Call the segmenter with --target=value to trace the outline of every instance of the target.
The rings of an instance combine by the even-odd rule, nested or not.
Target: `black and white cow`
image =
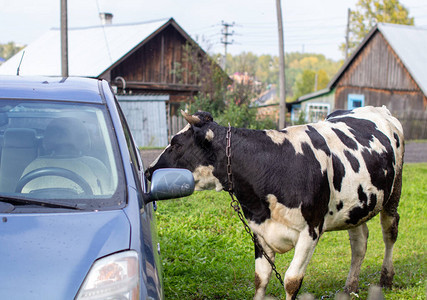
[[[349,111],[338,111],[333,113],[324,121],[312,124],[290,127],[280,131],[266,130],[231,129],[231,160],[234,191],[250,227],[260,242],[265,252],[274,260],[275,253],[284,253],[295,247],[294,257],[285,274],[284,285],[287,299],[295,299],[301,285],[305,271],[320,237],[325,231],[348,230],[352,253],[351,265],[345,288],[346,292],[355,292],[358,288],[358,282],[361,265],[367,248],[368,229],[366,222],[380,212],[385,251],[380,280],[381,286],[391,287],[393,277],[392,250],[397,237],[399,216],[397,210],[401,189],[404,142],[401,124],[390,113],[385,107],[364,107]],[[147,170],[148,178],[156,169],[168,167],[186,168],[193,172],[197,189],[215,189],[219,191],[228,189],[226,146],[226,136],[228,129],[217,124],[209,113],[199,112],[193,115],[183,114],[189,124],[171,139],[171,143]],[[262,299],[273,269],[257,249],[255,255],[255,299]]]

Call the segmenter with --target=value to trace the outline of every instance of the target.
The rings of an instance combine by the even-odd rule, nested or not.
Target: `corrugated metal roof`
[[[402,25],[379,23],[378,25],[378,29],[383,35],[396,53],[402,61],[405,66],[425,95],[427,95],[427,29],[419,27]]]
[[[79,28],[69,28],[68,33],[68,42],[69,76],[78,76],[97,77],[162,26],[169,21],[165,20],[161,20],[139,23],[98,26]],[[61,76],[60,29],[56,28],[52,28],[38,39],[19,52],[0,66],[0,74],[11,75],[15,75],[23,52],[25,52],[20,69],[20,75],[36,75],[57,76]]]

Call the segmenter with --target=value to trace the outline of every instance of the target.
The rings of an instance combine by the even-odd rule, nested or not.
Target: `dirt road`
[[[405,146],[405,153],[404,162],[407,163],[414,163],[427,162],[427,142],[407,142]]]

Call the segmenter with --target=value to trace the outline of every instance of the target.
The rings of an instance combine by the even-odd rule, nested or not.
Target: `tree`
[[[374,26],[378,23],[390,23],[408,25],[414,25],[414,18],[409,16],[409,10],[400,4],[398,0],[358,0],[356,6],[356,10],[351,12],[350,20],[349,39],[349,53],[353,52],[357,46]],[[345,51],[345,42],[340,47],[342,51]]]
[[[227,71],[230,75],[236,72],[243,73],[247,72],[249,74],[255,74],[257,66],[258,58],[256,55],[250,52],[247,53],[245,52],[242,53],[233,57],[231,54],[227,54]]]
[[[257,110],[251,107],[251,100],[256,97],[255,86],[252,82],[235,82],[227,87],[228,81],[225,79],[223,71],[214,63],[216,60],[215,56],[205,61],[200,58],[195,48],[187,45],[184,49],[184,57],[182,66],[178,64],[175,72],[178,79],[185,76],[186,71],[184,65],[190,65],[190,76],[196,75],[200,80],[200,90],[191,103],[183,104],[183,108],[188,109],[189,113],[193,113],[199,110],[209,111],[217,122],[222,125],[227,126],[229,121],[236,127],[242,127],[255,129],[268,128],[275,128],[276,124],[272,120],[266,119],[257,119]],[[271,80],[271,62],[272,58],[269,56],[262,56],[261,69],[266,68],[268,73],[263,74],[260,70],[259,57],[251,53],[243,53],[234,57],[228,53],[227,58],[227,69],[231,75],[236,72],[241,73],[249,73],[254,79],[256,72],[261,72],[266,80]]]
[[[279,64],[278,57],[273,57],[270,55],[260,55],[257,62],[257,67],[255,75],[257,79],[266,84],[266,85],[271,84],[277,84],[278,82],[278,76],[279,70],[278,72]]]
[[[293,88],[294,95],[295,99],[303,95],[311,93],[314,89],[315,73],[313,70],[306,69],[302,73],[298,75],[297,79]]]
[[[22,46],[17,46],[14,42],[10,42],[6,44],[0,44],[0,57],[4,58],[6,60],[8,59],[18,52],[24,47]]]
[[[325,70],[322,69],[317,72],[317,88],[316,85],[314,91],[320,90],[326,88],[329,82],[330,82],[330,78],[327,74]]]
[[[189,105],[190,112],[194,112],[198,110],[203,110],[212,112],[217,111],[223,111],[225,104],[224,98],[227,90],[228,78],[219,66],[215,62],[217,57],[210,57],[206,55],[202,55],[200,48],[198,46],[187,43],[187,44],[183,46],[183,55],[182,64],[180,63],[176,64],[173,73],[179,81],[185,78],[196,78],[200,87],[198,94],[194,97],[194,101]]]
[[[230,76],[235,73],[248,74],[249,82],[240,82],[236,81],[225,89],[222,73],[217,68],[199,66],[200,62],[194,54],[194,49],[187,47],[185,51],[188,58],[184,59],[182,66],[177,66],[176,71],[177,78],[184,78],[187,72],[185,66],[190,64],[190,75],[199,78],[205,78],[200,82],[201,90],[190,104],[185,104],[190,114],[198,110],[210,111],[219,124],[227,125],[230,120],[236,127],[265,128],[272,128],[276,126],[274,121],[267,119],[260,119],[252,105],[252,101],[260,94],[260,90],[264,90],[270,85],[278,85],[279,61],[278,56],[266,55],[258,56],[249,52],[236,55],[227,54],[227,71]],[[337,72],[343,61],[335,61],[327,58],[321,54],[292,52],[294,53],[286,53],[285,63],[287,100],[291,101],[303,95],[326,87],[330,78]],[[211,64],[218,59],[221,55],[212,55]]]
[[[326,87],[330,80],[327,74],[324,70],[320,70],[316,72],[311,69],[305,69],[302,73],[298,75],[293,87],[294,97],[295,99],[306,94],[308,94],[318,90],[320,90]]]

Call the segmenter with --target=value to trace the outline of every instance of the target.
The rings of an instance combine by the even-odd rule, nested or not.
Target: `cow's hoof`
[[[358,282],[352,282],[354,283],[347,284],[344,288],[343,292],[348,295],[350,295],[352,293],[357,293],[358,291]]]
[[[389,271],[385,268],[383,268],[381,272],[380,285],[380,286],[384,288],[391,289],[394,275],[394,270]]]

